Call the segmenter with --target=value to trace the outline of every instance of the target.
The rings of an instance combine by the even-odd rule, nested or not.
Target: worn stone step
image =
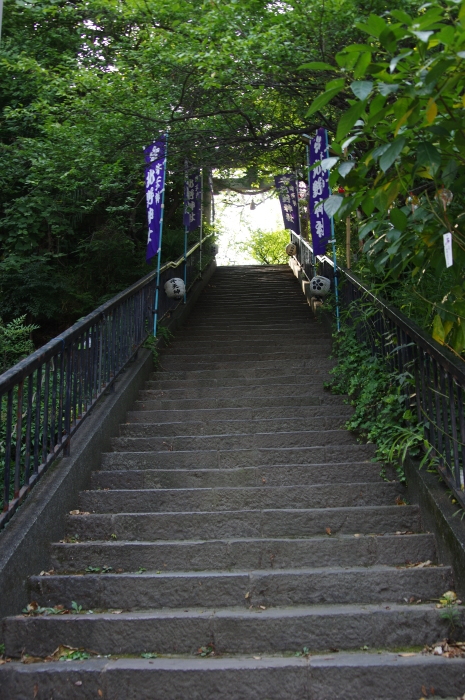
[[[230,378],[226,377],[222,379],[212,378],[203,378],[191,377],[183,379],[164,379],[162,374],[154,373],[149,381],[146,383],[145,388],[150,389],[172,389],[204,387],[210,388],[223,387],[221,388],[256,386],[279,386],[296,383],[296,373],[274,375],[257,378],[240,377],[234,378]],[[327,368],[315,368],[310,375],[302,378],[302,385],[309,385],[322,387],[323,382],[332,378]]]
[[[285,389],[281,391],[281,396],[278,388],[275,395],[264,396],[260,395],[247,396],[236,398],[231,397],[225,398],[175,399],[166,398],[152,399],[146,398],[135,402],[134,407],[137,410],[145,409],[150,410],[166,410],[218,408],[246,408],[251,407],[255,408],[272,407],[298,407],[323,405],[340,406],[344,404],[347,397],[343,395],[333,395],[325,391],[320,394],[313,392],[306,394],[303,390],[300,395],[290,396],[286,395]],[[144,392],[139,392],[144,396]]]
[[[318,428],[319,431],[324,431],[342,428],[347,419],[347,413],[341,415],[335,408],[332,416],[316,416],[310,427],[308,418],[285,418],[258,420],[250,420],[182,421],[170,423],[141,422],[121,424],[119,429],[120,437],[143,438],[150,438],[160,436],[168,437],[198,435],[219,435],[269,433],[308,431],[309,427]]]
[[[164,379],[168,380],[175,379],[180,380],[238,378],[245,378],[249,379],[258,378],[266,378],[279,375],[285,376],[291,374],[295,376],[312,376],[314,372],[329,370],[335,366],[335,361],[327,356],[313,360],[307,360],[303,361],[295,360],[287,362],[284,366],[278,363],[270,366],[266,365],[264,367],[260,364],[257,366],[249,365],[226,369],[215,369],[207,368],[199,370],[192,370],[188,371],[181,369],[172,371],[168,371],[158,368],[156,372],[152,374],[151,379]]]
[[[418,506],[374,505],[370,506],[292,509],[237,510],[216,512],[109,514],[66,515],[66,528],[71,538],[81,540],[106,540],[143,541],[178,540],[197,538],[206,539],[228,538],[235,537],[258,538],[327,536],[328,528],[333,535],[346,534],[400,533],[421,531],[419,511]]]
[[[106,470],[168,468],[176,469],[183,468],[229,468],[257,466],[269,466],[291,464],[309,464],[369,461],[374,455],[374,445],[348,444],[341,446],[337,445],[317,447],[281,448],[265,448],[234,450],[220,450],[175,452],[170,450],[168,444],[166,451],[156,452],[111,452],[102,454],[102,467]]]
[[[409,647],[433,643],[447,636],[448,625],[440,616],[434,604],[412,605],[391,603],[370,605],[344,605],[257,609],[191,609],[142,612],[36,616],[9,618],[4,621],[5,652],[9,657],[19,657],[24,653],[44,657],[53,653],[60,644],[87,649],[100,654],[138,654],[146,652],[194,654],[201,647],[212,643],[218,653],[254,654],[297,651],[306,647],[310,652],[333,648],[358,650],[366,646],[379,649]]]
[[[160,451],[167,449],[174,451],[203,450],[224,450],[265,448],[299,447],[339,445],[339,446],[356,444],[356,437],[348,431],[339,429],[329,430],[312,430],[269,432],[198,435],[170,436],[168,444],[163,432],[159,437],[136,437],[124,436],[111,439],[112,450],[133,452]]]
[[[252,355],[258,355],[258,360],[263,355],[286,353],[287,357],[301,356],[305,357],[310,349],[314,355],[316,350],[325,351],[329,354],[331,346],[327,338],[321,338],[313,337],[305,343],[299,339],[294,342],[291,336],[284,341],[269,340],[265,342],[227,342],[223,344],[208,342],[196,343],[192,342],[183,344],[173,343],[162,350],[162,357],[196,357],[205,355],[207,357],[220,355],[227,357],[233,355],[245,356]]]
[[[106,490],[84,491],[79,496],[79,506],[81,510],[96,513],[128,513],[214,511],[248,509],[306,508],[310,506],[317,508],[358,506],[363,505],[390,505],[404,488],[396,482],[361,483],[348,483],[273,487],[267,485],[248,487],[176,489]]]
[[[110,471],[99,471],[92,474],[91,484],[93,489],[114,489],[195,488],[251,486],[285,486],[321,484],[334,484],[340,482],[380,482],[380,465],[372,462],[350,462],[336,464],[294,465],[263,467],[244,467],[225,469],[157,469]],[[389,479],[393,480],[396,476],[391,471]]]
[[[375,565],[368,567],[307,568],[251,571],[162,572],[121,573],[117,574],[57,575],[31,577],[29,584],[29,598],[45,608],[61,604],[70,609],[74,600],[86,610],[101,609],[113,609],[138,610],[156,608],[209,607],[270,607],[304,605],[321,605],[385,603],[406,603],[412,600],[426,602],[439,597],[454,585],[450,567],[433,566],[424,568],[397,568]]]
[[[126,416],[128,424],[153,422],[159,424],[175,424],[181,422],[203,422],[207,423],[213,420],[237,421],[282,419],[287,420],[304,418],[309,421],[310,426],[315,419],[325,419],[334,415],[336,419],[347,420],[353,413],[354,408],[345,404],[339,404],[335,406],[331,404],[320,404],[316,406],[288,406],[284,408],[278,406],[257,408],[247,407],[241,408],[215,409],[157,410],[133,410],[128,412]]]
[[[436,562],[436,553],[434,537],[427,533],[404,535],[361,535],[357,532],[357,537],[350,535],[329,536],[300,539],[265,539],[226,539],[149,542],[128,542],[110,541],[106,542],[56,543],[52,545],[52,567],[56,573],[69,572],[83,572],[89,567],[111,567],[115,570],[137,571],[142,567],[149,571],[183,571],[277,569],[292,569],[314,567],[365,567],[379,565],[393,566],[429,561]]]
[[[222,364],[214,362],[215,366],[195,367],[191,369],[184,367],[177,367],[173,369],[167,369],[162,366],[157,367],[157,375],[163,378],[173,378],[193,377],[204,378],[213,377],[217,378],[224,377],[261,377],[282,372],[286,374],[293,372],[299,375],[308,375],[315,369],[323,369],[335,367],[335,363],[328,355],[323,358],[319,357],[311,359],[290,359],[284,364],[280,362],[267,361],[261,362],[239,362],[232,366],[219,367],[215,365]]]
[[[186,331],[181,330],[177,332],[172,341],[183,345],[192,342],[219,342],[224,343],[230,340],[246,344],[250,341],[255,342],[264,342],[281,341],[295,337],[295,327],[294,332],[290,329],[278,329],[270,327],[264,330],[258,325],[255,327],[252,326],[244,329],[236,329],[233,334],[230,328],[225,328],[211,327],[207,329],[197,330],[193,328]],[[330,344],[333,341],[331,335],[325,326],[310,325],[304,326],[300,326],[298,330],[298,338],[310,344],[313,337],[326,338]]]
[[[258,350],[257,352],[252,351],[242,352],[223,352],[219,351],[207,353],[193,354],[194,353],[186,354],[174,351],[163,353],[160,359],[162,365],[168,367],[177,364],[189,366],[198,365],[214,365],[220,362],[223,364],[227,363],[248,362],[260,363],[270,361],[275,362],[279,362],[284,366],[288,360],[296,359],[294,360],[317,359],[322,350],[317,346],[313,347],[308,347],[304,350],[287,349],[283,350],[271,348]]]
[[[198,398],[209,399],[220,398],[220,399],[241,397],[241,398],[258,396],[263,397],[269,396],[274,397],[284,392],[288,397],[306,395],[335,397],[323,387],[323,378],[319,376],[316,380],[298,382],[298,377],[288,381],[282,385],[276,384],[251,383],[233,386],[190,387],[190,386],[168,389],[158,388],[155,383],[150,381],[146,383],[145,389],[139,392],[139,400],[152,400],[157,398],[178,399],[194,399]]]
[[[163,360],[160,364],[161,369],[168,371],[188,371],[249,369],[260,370],[279,369],[284,367],[288,369],[292,366],[299,367],[301,372],[305,373],[315,366],[320,364],[318,352],[315,352],[302,359],[300,355],[296,355],[290,358],[286,352],[280,359],[269,356],[261,360],[255,359],[248,359],[241,355],[231,356],[236,359],[222,360],[222,355],[215,355],[218,359],[214,360],[212,356],[197,362],[191,361],[188,356],[183,358],[182,361],[178,358],[170,359],[168,355],[163,355]]]
[[[255,656],[227,656],[207,658],[193,657],[129,658],[111,659],[93,658],[83,662],[69,662],[23,664],[15,662],[0,666],[0,700],[11,700],[15,697],[33,698],[34,687],[41,688],[45,697],[52,697],[56,700],[85,700],[102,696],[114,700],[153,700],[154,687],[163,700],[270,700],[297,700],[311,698],[315,700],[394,700],[410,700],[422,697],[422,688],[434,688],[435,698],[448,698],[452,700],[461,695],[465,684],[465,659],[448,659],[437,656],[408,655],[388,652],[343,652],[309,657]]]

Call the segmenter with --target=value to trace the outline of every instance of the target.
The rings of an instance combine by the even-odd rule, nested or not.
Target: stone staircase
[[[465,692],[465,661],[420,654],[421,648],[447,636],[448,629],[434,602],[454,585],[450,568],[437,561],[434,537],[422,530],[418,506],[403,504],[400,484],[381,480],[371,446],[361,445],[342,427],[350,412],[342,397],[332,395],[322,388],[331,366],[329,330],[313,319],[292,273],[285,266],[219,268],[184,328],[161,356],[160,367],[142,393],[92,480],[92,489],[80,494],[75,513],[67,516],[68,537],[51,546],[53,571],[30,579],[30,599],[43,609],[63,605],[69,614],[44,613],[15,616],[4,621],[5,654],[17,660],[0,666],[0,698],[143,700],[252,700],[419,699],[424,696],[460,695]],[[412,566],[429,560],[434,565]]]

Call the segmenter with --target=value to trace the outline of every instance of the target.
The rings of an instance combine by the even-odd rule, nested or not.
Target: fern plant
[[[31,333],[40,327],[33,324],[25,324],[26,314],[6,323],[5,324],[0,316],[0,373],[2,373],[28,355],[34,351],[34,346],[31,337]]]

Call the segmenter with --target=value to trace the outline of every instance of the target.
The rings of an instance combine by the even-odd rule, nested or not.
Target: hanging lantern
[[[325,297],[329,293],[331,284],[330,280],[328,278],[321,276],[315,276],[309,283],[311,294],[316,297]]]
[[[185,291],[185,285],[183,280],[179,278],[172,278],[165,283],[164,288],[166,294],[168,298],[178,300],[184,297]]]
[[[285,251],[288,256],[292,256],[296,255],[297,251],[296,245],[294,243],[290,243],[286,246]]]
[[[211,253],[212,256],[216,256],[218,253],[218,245],[216,244],[212,244],[210,249]]]

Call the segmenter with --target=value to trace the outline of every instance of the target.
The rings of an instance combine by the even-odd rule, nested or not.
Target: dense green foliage
[[[304,60],[328,61],[349,41],[358,41],[361,33],[354,24],[371,12],[380,13],[385,7],[381,0],[342,2],[240,0],[149,0],[145,2],[104,0],[6,0],[0,56],[0,289],[4,317],[10,319],[25,313],[53,334],[147,271],[144,254],[146,235],[142,147],[168,128],[170,135],[164,253],[166,259],[181,253],[182,178],[185,158],[198,165],[220,169],[245,167],[247,186],[254,188],[271,174],[304,164],[304,147],[299,136],[323,123],[332,130],[345,104],[344,97],[309,120],[305,115],[315,96],[323,89],[329,73],[298,71]],[[416,3],[393,0],[397,6],[408,7]]]
[[[343,220],[354,211],[365,220],[358,231],[365,255],[363,265],[368,265],[374,278],[395,280],[390,289],[401,286],[427,305],[434,338],[461,353],[465,348],[465,225],[464,221],[465,145],[464,117],[465,113],[465,5],[458,0],[432,0],[415,13],[391,7],[384,17],[372,14],[356,26],[365,36],[363,43],[348,45],[334,57],[337,65],[327,66],[334,78],[309,109],[309,116],[344,97],[349,106],[339,119],[331,146],[334,154],[325,165],[333,168],[329,182],[343,187],[346,195],[334,194],[325,203],[326,210]],[[442,235],[452,232],[454,265],[446,269]]]
[[[0,373],[4,372],[11,366],[15,364],[28,355],[33,352],[34,348],[31,338],[31,333],[38,328],[33,324],[25,325],[25,316],[22,316],[4,324],[0,316]]]
[[[255,260],[261,264],[267,265],[286,264],[288,261],[288,257],[285,251],[285,247],[289,242],[290,237],[288,231],[284,229],[270,232],[257,229],[252,231],[248,241],[240,245],[240,250],[247,253]]]
[[[400,479],[404,480],[403,462],[407,455],[416,456],[420,455],[420,447],[425,446],[428,453],[429,447],[424,440],[424,426],[419,424],[409,408],[406,398],[411,391],[412,378],[408,370],[400,374],[389,370],[384,359],[372,353],[372,349],[357,340],[356,326],[349,313],[339,332],[335,337],[334,355],[339,362],[331,372],[334,378],[327,385],[334,393],[347,394],[355,412],[345,426],[349,429],[356,432],[363,441],[376,444],[376,460],[383,464],[395,464]]]

